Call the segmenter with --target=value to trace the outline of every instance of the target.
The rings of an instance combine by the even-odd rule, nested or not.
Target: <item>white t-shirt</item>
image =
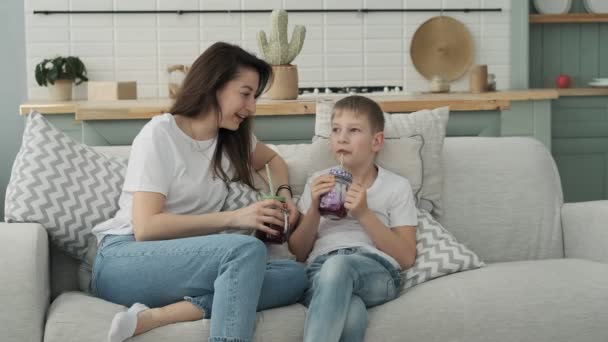
[[[94,227],[93,232],[99,242],[107,234],[122,235],[133,234],[132,223],[132,211],[133,193],[137,191],[162,193],[166,197],[164,212],[193,215],[220,211],[228,193],[227,187],[223,180],[215,175],[212,165],[216,144],[216,138],[202,141],[194,140],[178,127],[173,115],[167,113],[152,118],[142,129],[133,141],[125,180],[119,202],[119,210],[115,217]],[[222,166],[230,177],[233,171],[225,154],[222,159]],[[252,152],[258,140],[252,135]]]
[[[367,205],[383,224],[391,229],[396,227],[417,225],[417,211],[411,187],[408,180],[377,165],[378,174],[372,186],[367,189]],[[321,217],[314,246],[307,260],[310,264],[316,257],[338,249],[352,247],[361,247],[366,251],[380,255],[392,263],[395,267],[400,268],[399,263],[389,255],[376,248],[366,231],[355,218],[349,214],[342,220],[332,220]],[[319,175],[329,173],[329,169],[314,173],[308,180],[298,205],[299,210],[303,213],[307,212],[311,203],[310,187],[313,179]]]

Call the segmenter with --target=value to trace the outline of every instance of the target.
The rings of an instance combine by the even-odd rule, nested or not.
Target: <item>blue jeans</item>
[[[367,308],[385,303],[396,298],[402,286],[401,281],[400,270],[385,259],[375,254],[365,252],[358,248],[345,248],[317,257],[307,268],[310,285],[303,298],[303,303],[309,307],[306,319],[304,335],[304,341],[342,341],[346,342],[357,341],[363,341],[367,325]]]
[[[151,307],[159,307],[186,300],[205,311],[205,318],[211,318],[209,341],[250,341],[253,336],[256,311],[296,303],[306,288],[307,280],[304,268],[295,262],[288,260],[266,262],[266,247],[261,241],[253,237],[237,234],[216,234],[205,236],[169,240],[136,242],[133,235],[108,235],[101,241],[93,268],[91,287],[92,293],[103,299],[126,306],[139,302]]]

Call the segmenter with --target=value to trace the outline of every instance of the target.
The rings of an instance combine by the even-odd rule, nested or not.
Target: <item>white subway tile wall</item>
[[[498,88],[507,89],[510,82],[510,22],[511,0],[222,0],[25,0],[26,45],[28,85],[28,96],[31,101],[48,99],[48,90],[37,85],[34,76],[34,66],[43,59],[61,55],[78,55],[88,67],[90,80],[107,81],[137,81],[139,98],[163,98],[168,96],[167,85],[169,78],[166,66],[174,64],[191,64],[205,49],[216,41],[225,41],[237,44],[258,55],[257,36],[260,29],[270,33],[269,13],[167,14],[78,14],[34,15],[33,10],[188,10],[283,9],[375,9],[398,8],[418,9],[423,8],[501,8],[502,12],[469,13],[447,12],[443,13],[464,22],[475,40],[475,64],[488,64],[489,72],[495,73]],[[399,86],[409,92],[428,91],[428,82],[416,70],[409,55],[411,39],[419,26],[440,12],[408,12],[400,13],[289,13],[289,38],[295,25],[306,25],[307,33],[302,52],[293,63],[299,65],[300,87],[312,87],[382,85]],[[452,84],[452,90],[468,90],[468,73]],[[75,88],[74,95],[76,99],[86,99],[86,84]]]

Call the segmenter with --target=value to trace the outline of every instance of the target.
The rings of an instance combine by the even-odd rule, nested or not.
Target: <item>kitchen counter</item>
[[[482,111],[505,110],[509,109],[512,101],[547,100],[555,99],[559,97],[558,91],[554,89],[530,89],[526,90],[509,90],[477,94],[456,92],[444,94],[433,94],[427,93],[413,94],[391,93],[387,94],[375,93],[366,95],[377,101],[385,112],[410,112],[419,110],[444,106],[450,106],[450,111]],[[68,101],[62,102],[34,101],[23,103],[20,107],[20,112],[23,116],[32,110],[36,110],[44,114],[58,114],[75,113],[75,120],[117,120],[148,119],[154,116],[168,111],[171,105],[171,99],[88,101]],[[334,94],[330,95],[318,94],[320,95],[307,94],[301,96],[296,100],[271,100],[263,97],[258,100],[256,115],[262,116],[315,114],[315,102],[320,99],[338,99],[346,95]]]

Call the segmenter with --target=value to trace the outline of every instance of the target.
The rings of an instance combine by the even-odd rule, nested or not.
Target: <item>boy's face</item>
[[[379,132],[373,133],[368,118],[363,114],[358,114],[351,111],[343,110],[334,114],[332,121],[332,130],[330,138],[332,150],[335,159],[339,162],[343,155],[344,166],[351,169],[368,164],[374,160],[376,153],[382,148],[384,141],[384,132]]]

